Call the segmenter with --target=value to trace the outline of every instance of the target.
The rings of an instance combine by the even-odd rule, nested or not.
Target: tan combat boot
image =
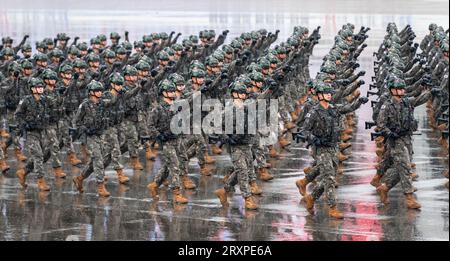
[[[344,134],[351,135],[353,134],[353,129],[349,127],[350,128],[345,129],[343,132]]]
[[[260,168],[259,167],[258,172],[260,176],[259,176],[262,181],[269,181],[273,179],[274,178],[273,175],[270,174],[266,168]]]
[[[143,170],[143,167],[140,162],[138,157],[131,157],[131,166],[133,170]]]
[[[83,156],[83,161],[86,162],[87,162],[90,156],[89,149],[88,151],[87,145],[81,145],[81,148]]]
[[[381,184],[381,180],[382,176],[378,174],[376,174],[372,179],[370,183],[370,184],[376,188],[380,186]]]
[[[82,193],[84,192],[83,187],[83,182],[84,178],[81,176],[77,176],[73,178],[73,182],[75,186],[75,188],[79,191],[77,192]]]
[[[286,147],[292,143],[290,142],[285,138],[283,137],[280,137],[278,141],[280,145],[282,148]]]
[[[306,196],[304,198],[306,205],[307,211],[312,215],[314,215],[314,199],[311,194],[306,194]]]
[[[273,145],[270,145],[269,148],[269,156],[272,158],[278,158],[280,156],[279,153],[278,153]]]
[[[213,144],[212,146],[211,144],[211,149],[213,154],[217,155],[221,155],[223,152],[221,148],[215,144]]]
[[[25,188],[27,187],[26,178],[27,174],[25,170],[26,169],[21,168],[16,171],[16,175],[19,179],[19,182],[22,187]]]
[[[124,184],[128,182],[129,180],[129,178],[124,174],[123,169],[120,169],[116,170],[116,171],[118,178],[118,180],[120,184]]]
[[[145,153],[147,161],[148,160],[152,160],[153,162],[156,158],[157,154],[157,152],[152,149],[150,145],[146,147],[146,153]]]
[[[186,204],[188,203],[188,199],[183,196],[180,189],[179,188],[175,188],[173,191],[173,194],[175,203],[182,204]]]
[[[249,210],[255,210],[259,208],[255,201],[254,202],[254,198],[251,196],[245,198],[245,208]]]
[[[443,131],[447,129],[447,127],[446,123],[444,123],[437,126],[437,128],[438,130]]]
[[[347,134],[342,134],[341,136],[341,140],[344,142],[346,142],[352,139],[352,136],[351,136]]]
[[[213,164],[217,161],[211,157],[208,153],[205,153],[204,160],[206,164]]]
[[[338,210],[336,206],[332,206],[334,207],[330,207],[329,212],[329,216],[334,218],[341,219],[344,217],[343,213]]]
[[[307,166],[309,167],[305,167],[303,170],[305,174],[310,174],[312,172],[313,168],[312,166]]]
[[[76,166],[82,163],[83,162],[79,159],[78,159],[76,154],[74,153],[69,153],[68,156],[69,162],[72,166]]]
[[[97,192],[99,196],[104,197],[109,197],[110,195],[110,194],[107,190],[105,186],[105,183],[103,182],[99,182],[101,183],[97,183]]]
[[[215,191],[215,195],[219,198],[220,202],[221,203],[223,207],[228,207],[229,205],[227,197],[227,193],[224,188],[220,188],[222,189],[218,189]]]
[[[345,155],[341,152],[339,152],[338,155],[338,160],[342,162],[348,160],[349,156]]]
[[[418,174],[414,172],[415,173],[411,173],[410,176],[412,180],[413,181],[417,181],[419,177],[419,175]]]
[[[287,130],[290,130],[296,127],[295,123],[292,122],[288,122],[285,126]]]
[[[385,185],[387,184],[382,183],[381,185],[376,188],[377,192],[379,193],[381,202],[386,205],[387,204],[389,203],[388,196],[389,188]]]
[[[296,111],[294,111],[290,113],[292,121],[293,122],[297,121],[298,119],[298,114],[297,116]]]
[[[375,138],[375,141],[378,142],[384,142],[384,137],[382,136],[377,136],[379,137]]]
[[[61,167],[58,167],[53,169],[54,171],[54,173],[55,177],[60,178],[65,178],[67,175],[64,173],[62,168]]]
[[[187,175],[183,175],[185,176],[181,176],[183,177],[181,178],[184,189],[195,189],[196,187],[195,183],[191,180],[189,178]]]
[[[211,168],[208,167],[207,164],[202,164],[204,165],[200,165],[200,174],[206,176],[210,176],[212,175],[212,171]]]
[[[352,144],[350,143],[339,143],[339,149],[342,151],[352,146]]]
[[[47,185],[45,180],[44,177],[40,177],[42,178],[38,178],[38,183],[37,181],[38,189],[41,191],[50,191],[50,187]]]
[[[258,186],[256,182],[257,181],[251,181],[250,184],[251,193],[254,195],[261,195],[262,193],[262,191]]]
[[[15,155],[17,159],[17,160],[22,161],[26,161],[27,159],[27,158],[22,152],[20,149],[15,149]]]
[[[4,129],[0,129],[0,137],[3,138],[8,139],[10,137],[9,133],[5,130]]]
[[[406,195],[405,193],[406,199],[406,204],[408,208],[413,209],[420,209],[421,207],[421,206],[414,198],[413,193],[407,193]]]
[[[4,150],[3,151],[4,156],[6,159],[8,155],[7,152],[7,147],[5,142],[1,141],[0,142],[0,149]]]
[[[411,163],[410,166],[412,168],[416,168],[416,163]]]
[[[11,167],[7,164],[6,160],[2,159],[1,161],[0,159],[0,172],[5,172],[9,170],[10,168]]]
[[[151,194],[152,198],[157,199],[158,197],[158,187],[159,187],[156,182],[151,182],[153,183],[148,184],[147,188],[148,188]]]
[[[309,182],[307,182],[309,181],[305,178],[301,179],[296,181],[296,185],[299,191],[299,193],[303,196],[305,196],[306,192],[306,189]]]

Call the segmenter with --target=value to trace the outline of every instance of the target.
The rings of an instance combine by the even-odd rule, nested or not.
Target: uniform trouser
[[[204,165],[205,163],[205,157],[207,149],[205,140],[204,139],[203,135],[199,134],[194,134],[189,136],[184,143],[185,149],[186,147],[186,152],[188,159],[189,159],[196,156],[198,159],[200,165]]]
[[[102,147],[103,143],[100,135],[94,135],[90,136],[86,136],[87,145],[87,149],[90,156],[91,156],[91,160],[93,165],[93,172],[82,177],[85,179],[88,178],[91,174],[95,174],[96,179],[97,183],[105,182],[104,181],[104,175],[105,177],[104,168],[104,161],[102,153]],[[84,170],[83,173],[87,173]],[[87,168],[89,164],[85,167],[86,168]]]
[[[312,197],[317,201],[325,191],[329,206],[332,207],[336,205],[335,185],[336,181],[336,171],[338,163],[337,155],[338,151],[338,147],[317,147],[317,166],[319,169],[320,174],[317,178],[318,182],[314,188],[312,192]]]
[[[122,126],[121,128],[125,135],[125,138],[127,142],[129,154],[130,154],[130,157],[138,157],[139,153],[138,148],[139,150],[139,143],[138,130],[137,123],[133,121],[127,119],[122,122]]]
[[[388,157],[388,161],[391,163],[382,178],[381,182],[386,184],[389,189],[393,188],[396,184],[400,182],[402,189],[403,193],[412,193],[414,192],[411,179],[409,174],[411,172],[409,151],[407,146],[407,142],[405,142],[401,139],[398,139],[394,141],[388,141],[385,146],[388,146],[388,155],[385,157]]]
[[[251,196],[251,191],[249,185],[249,179],[252,171],[254,170],[253,165],[253,159],[251,151],[251,145],[240,145],[238,146],[231,146],[231,158],[234,170],[229,177],[226,182],[224,187],[227,192],[231,192],[234,186],[239,183],[241,192],[244,198]]]
[[[256,162],[256,168],[258,169],[263,168],[265,167],[267,162],[266,155],[268,152],[268,147],[260,144],[260,139],[261,137],[257,134],[255,139],[256,141],[251,150],[252,150],[252,154],[253,158]],[[256,181],[256,173],[254,167],[251,173],[250,177],[250,181]]]
[[[138,134],[147,133],[148,133],[147,128],[147,116],[148,114],[146,110],[142,110],[138,112],[138,116],[137,129]],[[152,144],[150,142],[146,142],[144,145],[146,149]]]
[[[44,131],[27,131],[27,135],[25,145],[26,152],[28,153],[28,160],[33,162],[34,167],[33,172],[36,173],[38,178],[43,178],[45,174],[44,165],[44,152],[45,144]]]
[[[14,115],[15,111],[9,110],[7,112],[7,118],[8,126],[11,125],[16,125],[16,123]],[[21,137],[19,137],[12,132],[11,134],[12,139],[12,143],[14,147],[14,149],[21,149],[20,147],[19,138]]]
[[[320,173],[319,168],[317,165],[317,150],[316,146],[312,146],[311,152],[311,156],[313,157],[312,169],[310,173],[309,174],[305,174],[305,177],[308,182],[312,182]]]
[[[279,107],[281,119],[282,119],[284,123],[287,123],[291,121],[291,119],[289,113],[286,109],[286,100],[284,96],[282,96],[278,98],[279,103]]]
[[[156,176],[154,181],[155,181],[159,187],[166,180],[171,180],[170,188],[175,189],[181,187],[180,178],[181,173],[180,168],[180,164],[178,154],[178,149],[180,145],[180,139],[173,139],[162,144],[162,152],[161,154],[162,166]]]
[[[180,176],[184,176],[188,174],[188,170],[189,164],[190,159],[187,150],[187,143],[189,139],[190,136],[180,136],[179,139],[180,140],[178,144],[179,144],[178,150],[180,174]]]
[[[123,165],[120,162],[121,153],[119,140],[118,137],[118,125],[114,126],[110,126],[105,132],[102,136],[103,144],[103,150],[105,154],[110,152],[111,156],[111,163],[114,170],[118,170],[123,169]]]
[[[69,134],[69,127],[72,126],[71,122],[71,118],[72,117],[66,116],[62,119],[61,119],[58,125],[58,132],[59,140],[62,140],[67,149],[68,154],[75,153],[75,151],[72,139],[70,135]]]
[[[62,164],[60,156],[60,151],[59,140],[57,134],[57,128],[58,130],[57,124],[53,124],[49,126],[48,126],[46,130],[45,131],[46,145],[47,143],[50,151],[52,166],[53,168],[57,168],[62,166]]]
[[[380,162],[378,171],[377,172],[378,175],[383,176],[387,171],[395,162],[392,162],[393,158],[393,157],[390,156],[390,152],[393,147],[388,145],[385,143],[384,147],[385,151]],[[411,162],[413,157],[414,152],[413,151],[412,141],[410,137],[405,137],[403,138],[404,144],[408,152],[409,161]],[[410,167],[409,169],[409,173],[412,173],[412,169]]]

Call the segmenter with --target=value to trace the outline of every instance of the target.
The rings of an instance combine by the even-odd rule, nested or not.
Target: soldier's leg
[[[138,156],[139,156],[139,141],[137,129],[137,124],[130,121],[125,121],[125,126],[126,132],[125,134],[128,145],[129,152],[131,161],[131,165],[134,170],[142,170],[143,166],[140,164]]]
[[[52,167],[54,168],[58,168],[62,167],[62,163],[60,158],[60,154],[59,141],[57,135],[57,129],[52,127],[50,127],[46,129],[46,135],[47,147],[49,148],[51,155],[51,159]]]
[[[233,148],[231,157],[234,168],[234,172],[236,173],[242,195],[245,199],[251,196],[251,192],[249,184],[249,171],[251,167],[252,169],[251,162],[252,161],[251,154],[251,149],[246,146],[239,146]]]
[[[104,161],[102,153],[102,142],[100,137],[96,136],[87,136],[87,147],[88,151],[91,156],[91,160],[93,165],[93,170],[92,174],[94,174],[96,179],[96,183],[100,183],[104,182]],[[87,179],[87,176],[83,177]]]
[[[42,135],[34,133],[29,132],[27,133],[26,146],[26,151],[27,151],[29,155],[28,157],[33,163],[34,168],[33,171],[37,176],[39,178],[43,178],[45,174],[43,159],[43,147],[41,141],[42,143]]]
[[[114,170],[119,170],[123,169],[123,165],[120,163],[120,159],[121,155],[120,146],[118,138],[118,131],[116,127],[109,127],[108,129],[103,136],[104,143],[104,148],[103,150],[105,154],[110,152],[111,156],[111,164]]]
[[[415,192],[414,191],[411,180],[409,176],[409,174],[411,171],[409,158],[409,154],[408,150],[406,146],[401,144],[398,144],[392,151],[392,160],[395,164],[393,166],[398,174],[400,179],[400,183],[403,191],[403,193],[408,194]]]

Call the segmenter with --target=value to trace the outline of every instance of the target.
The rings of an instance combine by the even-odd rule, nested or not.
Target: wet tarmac
[[[159,202],[152,201],[146,187],[160,167],[160,160],[146,162],[143,171],[125,170],[125,174],[131,179],[129,185],[119,185],[114,171],[108,167],[106,173],[109,178],[107,187],[113,196],[106,199],[96,197],[95,182],[92,178],[86,182],[86,192],[82,195],[77,194],[70,179],[80,171],[65,162],[65,171],[69,174],[67,180],[55,180],[50,171],[48,177],[52,192],[38,193],[34,176],[30,176],[28,189],[22,190],[14,173],[17,164],[11,150],[7,161],[12,168],[9,173],[0,177],[0,240],[261,240],[355,240],[362,241],[397,240],[449,240],[449,193],[442,173],[449,161],[437,140],[439,136],[428,127],[425,105],[416,110],[422,135],[414,138],[414,161],[420,178],[414,185],[418,188],[417,197],[422,206],[422,211],[407,210],[404,203],[404,197],[397,187],[390,194],[390,203],[387,207],[381,204],[375,190],[369,183],[375,172],[375,144],[370,141],[370,132],[364,129],[364,121],[371,119],[370,102],[358,110],[358,124],[352,140],[351,157],[345,164],[344,174],[338,178],[338,206],[345,214],[345,220],[336,220],[326,217],[327,207],[322,201],[318,202],[316,215],[311,217],[301,203],[295,181],[304,175],[302,169],[312,161],[306,149],[295,144],[278,159],[271,161],[276,179],[267,183],[259,183],[265,194],[257,199],[261,207],[260,211],[246,211],[238,187],[228,210],[223,210],[213,191],[222,186],[223,171],[231,163],[228,154],[217,156],[216,172],[210,177],[201,176],[195,160],[191,161],[189,174],[198,186],[196,191],[184,192],[191,202],[185,206],[172,204],[171,193],[162,188]],[[366,70],[365,82],[369,83],[373,72],[372,53],[381,43],[387,22],[394,21],[401,27],[410,23],[420,39],[424,36],[431,21],[446,26],[449,20],[448,2],[439,0],[389,1],[347,1],[341,6],[332,1],[287,1],[282,3],[265,1],[229,1],[221,4],[201,3],[196,7],[177,0],[160,6],[150,1],[127,1],[127,9],[117,8],[114,1],[95,1],[92,6],[73,3],[65,5],[58,1],[20,1],[8,2],[0,8],[0,31],[17,39],[26,33],[30,34],[32,42],[63,31],[87,41],[95,34],[129,30],[131,39],[155,31],[179,31],[186,35],[207,28],[230,30],[229,39],[245,31],[264,27],[270,30],[280,29],[280,39],[285,40],[292,31],[294,25],[303,25],[313,28],[321,24],[323,38],[317,47],[311,60],[311,75],[315,76],[322,57],[331,47],[333,38],[343,23],[349,22],[370,27],[368,46],[360,58],[361,69]],[[368,83],[360,90],[366,94]],[[140,162],[145,162],[143,153]],[[103,7],[106,2],[111,4]],[[124,163],[128,161],[127,154]]]

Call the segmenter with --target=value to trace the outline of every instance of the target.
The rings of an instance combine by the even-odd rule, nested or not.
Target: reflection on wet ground
[[[89,179],[84,196],[76,194],[70,179],[80,171],[66,164],[65,171],[70,174],[67,180],[56,180],[49,174],[52,192],[39,194],[32,176],[28,190],[21,190],[12,169],[7,175],[0,177],[0,240],[293,240],[449,240],[449,197],[442,171],[449,162],[437,142],[438,137],[428,126],[424,106],[416,110],[423,135],[414,137],[414,159],[420,179],[413,184],[418,188],[417,197],[423,207],[421,211],[406,210],[400,189],[391,191],[391,204],[385,208],[379,201],[374,189],[368,184],[374,173],[375,145],[370,139],[370,132],[364,129],[364,120],[370,120],[371,112],[369,102],[358,111],[359,120],[352,144],[352,156],[345,163],[345,174],[339,177],[338,206],[345,212],[345,220],[337,221],[327,217],[325,204],[319,201],[317,215],[311,218],[300,203],[300,197],[294,181],[305,174],[301,171],[311,160],[306,149],[295,145],[278,160],[272,162],[276,179],[268,183],[260,183],[265,195],[259,198],[260,211],[245,211],[238,188],[227,211],[222,209],[213,191],[222,185],[223,169],[231,163],[227,154],[217,157],[217,172],[211,177],[201,177],[196,163],[191,161],[190,175],[199,187],[195,192],[185,192],[191,202],[186,206],[173,205],[170,194],[163,187],[159,202],[153,202],[146,188],[160,166],[160,161],[147,161],[143,172],[127,169],[124,173],[132,179],[129,185],[119,185],[114,170],[107,169],[108,186],[113,197],[106,199],[97,198],[95,191],[95,181]],[[371,27],[369,45],[360,58],[361,68],[368,72],[364,78],[368,84],[373,73],[372,54],[381,42],[387,22],[396,21],[399,27],[410,23],[420,39],[426,32],[431,14],[435,23],[448,25],[448,4],[441,1],[403,1],[388,9],[379,6],[393,1],[349,1],[346,8],[324,4],[323,12],[316,4],[306,4],[302,12],[295,11],[301,1],[292,1],[293,9],[265,1],[253,12],[247,12],[238,5],[227,4],[223,9],[204,5],[197,11],[193,8],[180,6],[181,1],[170,1],[169,8],[156,8],[143,12],[130,3],[129,10],[116,10],[112,7],[102,13],[98,7],[86,10],[86,6],[74,6],[74,10],[61,4],[40,6],[39,10],[32,10],[33,4],[26,8],[22,1],[8,4],[0,10],[0,30],[16,39],[29,32],[32,42],[63,31],[87,41],[93,34],[130,30],[130,39],[154,31],[181,31],[185,36],[205,28],[230,29],[230,39],[244,31],[265,27],[270,30],[281,29],[280,38],[286,40],[294,25],[304,25],[312,28],[322,24],[322,38],[311,61],[311,74],[315,76],[322,57],[331,47],[333,38],[341,24],[348,22]],[[7,163],[13,167],[17,165],[11,152]],[[363,85],[361,93],[365,94],[367,87]],[[369,14],[371,9],[380,11]],[[132,1],[142,3],[148,1]]]

